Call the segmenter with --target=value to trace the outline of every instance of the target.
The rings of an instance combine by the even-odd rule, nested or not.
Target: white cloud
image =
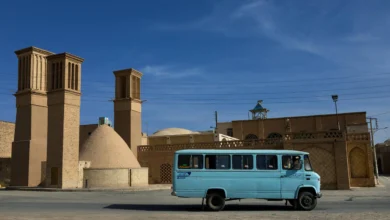
[[[203,75],[203,71],[199,68],[193,67],[195,68],[186,68],[180,69],[176,67],[172,66],[156,65],[148,65],[140,69],[145,74],[149,74],[153,75],[157,77],[172,78],[183,78],[191,76],[199,75]]]
[[[338,65],[342,68],[345,67],[359,71],[367,71],[374,72],[387,71],[390,67],[390,61],[386,58],[389,57],[390,45],[380,41],[389,37],[390,33],[387,31],[389,24],[386,20],[387,16],[379,12],[370,18],[357,12],[353,11],[353,7],[339,10],[340,7],[326,6],[315,6],[314,10],[317,10],[319,14],[313,17],[313,21],[308,21],[299,8],[290,7],[285,5],[277,4],[271,1],[257,0],[245,1],[238,6],[232,7],[223,4],[217,5],[211,14],[202,18],[186,24],[170,24],[167,30],[186,31],[191,30],[217,32],[222,34],[227,37],[250,37],[255,38],[266,37],[282,46],[286,49],[306,52],[321,57]],[[340,20],[340,22],[330,21],[328,17],[332,13],[344,14],[344,11],[350,14],[350,18]],[[349,34],[346,30],[339,32],[334,30],[341,21],[344,25],[349,24],[352,29]]]

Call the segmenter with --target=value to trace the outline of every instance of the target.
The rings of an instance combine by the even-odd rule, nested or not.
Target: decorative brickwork
[[[160,165],[160,173],[161,183],[164,184],[171,183],[172,181],[172,165],[168,163],[167,163]]]

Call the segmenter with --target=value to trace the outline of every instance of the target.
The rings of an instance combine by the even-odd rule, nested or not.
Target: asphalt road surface
[[[170,196],[169,190],[138,192],[40,192],[0,190],[0,219],[95,219],[107,219],[111,220],[118,219],[231,219],[337,219],[341,218],[350,219],[390,219],[390,178],[381,177],[381,182],[385,181],[385,186],[367,189],[358,189],[351,191],[323,191],[324,195],[318,202],[317,208],[312,211],[295,211],[289,206],[285,206],[284,202],[269,202],[261,200],[245,200],[228,202],[224,212],[215,212],[201,211],[201,199],[181,199]]]

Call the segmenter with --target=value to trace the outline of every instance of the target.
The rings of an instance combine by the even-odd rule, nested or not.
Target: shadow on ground
[[[197,212],[202,211],[201,205],[174,205],[160,204],[162,205],[156,204],[113,204],[103,208],[108,209],[127,210],[150,211],[176,211],[181,212],[179,211],[190,212]],[[223,211],[294,211],[293,207],[288,205],[289,206],[279,205],[280,206],[272,205],[239,205],[233,204],[231,205],[226,205]],[[205,209],[206,212],[206,206]]]

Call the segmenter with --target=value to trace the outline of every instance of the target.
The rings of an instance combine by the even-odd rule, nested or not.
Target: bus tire
[[[225,205],[225,198],[223,197],[218,193],[214,193],[207,195],[206,200],[206,204],[209,210],[214,211],[220,211],[224,209]]]
[[[316,206],[317,205],[317,201],[316,197],[312,193],[307,191],[304,191],[300,193],[297,201],[299,208],[300,209],[305,211],[309,211],[313,210]]]

